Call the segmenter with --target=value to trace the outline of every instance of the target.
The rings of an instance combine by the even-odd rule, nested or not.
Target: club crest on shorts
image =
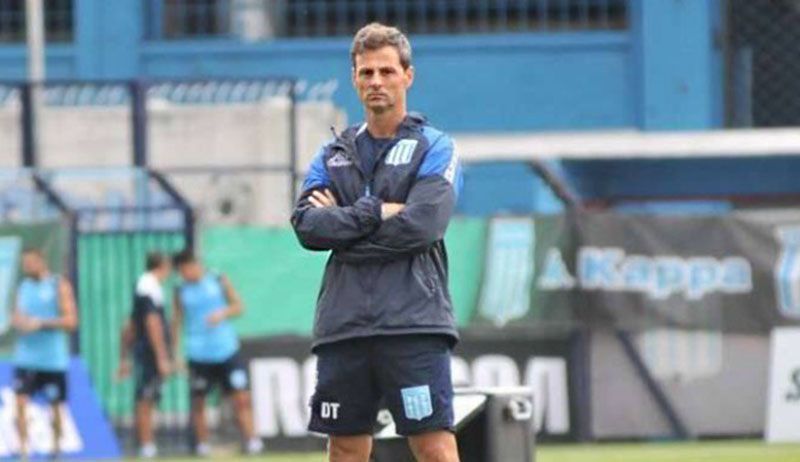
[[[404,388],[401,391],[405,416],[411,420],[421,420],[432,415],[433,411],[429,385]]]
[[[236,369],[230,373],[229,379],[231,387],[237,390],[241,390],[246,388],[248,380],[245,371],[241,369]]]
[[[49,401],[57,401],[60,397],[60,392],[59,388],[56,384],[52,383],[48,383],[44,388],[44,394]]]
[[[417,145],[419,141],[412,139],[403,139],[396,143],[388,153],[385,162],[388,165],[401,165],[410,163]]]

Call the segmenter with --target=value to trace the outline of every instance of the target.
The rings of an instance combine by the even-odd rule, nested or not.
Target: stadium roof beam
[[[459,134],[455,136],[461,158],[466,161],[524,161],[548,159],[569,159],[582,160],[605,159],[683,158],[700,157],[751,157],[800,155],[800,130],[793,128],[771,129],[738,129],[688,132],[684,131],[667,132],[613,131],[593,131],[523,134]]]

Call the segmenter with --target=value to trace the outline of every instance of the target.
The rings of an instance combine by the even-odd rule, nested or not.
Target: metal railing
[[[502,33],[536,31],[611,30],[625,29],[628,25],[629,0],[291,0],[148,0],[145,9],[145,37],[149,40],[201,39],[206,38],[234,38],[248,40],[265,40],[278,37],[317,37],[348,36],[369,21],[380,21],[398,26],[408,34]]]
[[[800,125],[800,64],[796,58],[800,52],[800,6],[795,0],[728,0],[723,3],[726,18],[724,40],[726,63],[726,73],[727,125],[735,127],[784,127]]]
[[[48,41],[53,42],[72,42],[74,35],[74,10],[75,0],[43,0],[44,8],[45,33]],[[0,43],[15,43],[24,42],[26,33],[25,12],[25,0],[1,0],[0,5]]]

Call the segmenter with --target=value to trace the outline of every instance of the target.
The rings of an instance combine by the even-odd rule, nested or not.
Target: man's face
[[[398,106],[405,106],[406,92],[413,82],[414,72],[411,66],[407,69],[403,69],[398,50],[390,45],[374,50],[367,50],[363,53],[355,56],[355,65],[353,71],[353,84],[366,110],[379,114],[389,111]]]
[[[157,278],[161,281],[165,281],[169,276],[172,268],[170,262],[164,261],[159,267],[155,269],[154,273]]]
[[[38,278],[43,274],[45,267],[42,257],[36,253],[31,252],[29,253],[25,253],[22,258],[22,270],[26,277]]]
[[[198,281],[202,276],[202,269],[201,265],[197,262],[188,262],[180,265],[178,269],[181,276],[185,281],[194,282]]]

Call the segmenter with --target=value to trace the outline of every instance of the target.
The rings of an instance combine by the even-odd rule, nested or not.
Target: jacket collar
[[[416,112],[410,112],[405,116],[398,129],[395,138],[408,138],[418,136],[422,131],[422,129],[427,122],[426,116]],[[366,123],[352,126],[339,133],[336,132],[334,127],[330,127],[335,139],[334,143],[346,148],[354,143],[356,137],[366,129]]]
[[[372,176],[372,172],[363,172],[362,163],[356,148],[356,137],[366,129],[366,123],[349,127],[341,133],[337,134],[333,126],[331,130],[335,138],[332,147],[339,150],[354,163],[363,176],[368,178]],[[394,139],[414,138],[418,138],[422,136],[422,129],[426,123],[426,118],[420,113],[408,113],[398,128]],[[387,148],[394,144],[393,141]],[[386,148],[383,153],[385,154]]]

